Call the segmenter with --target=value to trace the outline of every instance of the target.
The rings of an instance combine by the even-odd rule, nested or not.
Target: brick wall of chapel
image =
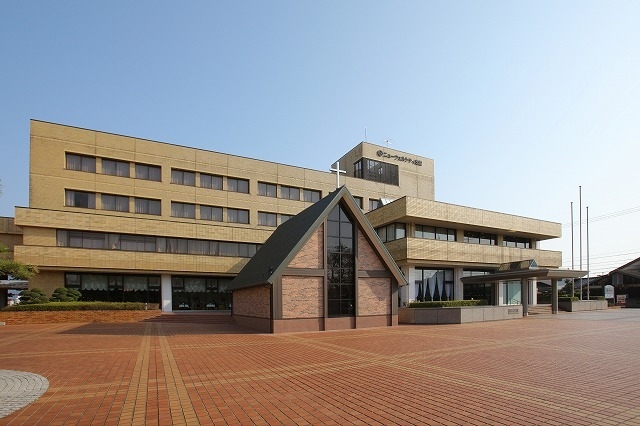
[[[266,286],[257,286],[233,291],[233,314],[251,317],[266,318],[271,318],[270,298],[271,288]]]

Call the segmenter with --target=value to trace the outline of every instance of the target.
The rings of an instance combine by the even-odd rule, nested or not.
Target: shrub
[[[50,301],[55,302],[70,302],[77,301],[81,298],[81,294],[78,290],[65,288],[63,287],[55,289],[52,295]]]
[[[136,302],[52,302],[48,303],[23,305],[22,303],[16,305],[8,306],[2,309],[4,311],[81,311],[104,310],[145,310],[145,304]]]
[[[49,302],[49,297],[45,294],[43,290],[39,288],[32,288],[34,289],[29,289],[21,291],[19,295],[20,297],[20,304],[28,305],[33,304],[44,304]]]
[[[577,297],[570,297],[566,296],[568,297],[559,297],[558,300],[560,302],[574,302],[579,300],[579,298]]]
[[[415,302],[409,303],[408,308],[430,308],[451,307],[474,306],[479,306],[488,305],[487,300],[454,300],[452,301],[439,301],[419,302]]]

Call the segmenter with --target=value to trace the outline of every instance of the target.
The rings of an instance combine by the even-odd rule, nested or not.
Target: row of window
[[[258,195],[263,196],[278,198],[278,186],[280,190],[279,198],[294,200],[299,201],[302,194],[302,201],[309,202],[316,202],[320,200],[321,196],[321,191],[287,186],[264,182],[258,182]]]
[[[399,174],[397,165],[366,158],[363,158],[354,163],[354,177],[376,182],[399,186]]]
[[[94,173],[96,173],[96,157],[67,153],[66,156],[66,169]],[[116,176],[127,177],[131,177],[131,163],[117,160],[106,159],[102,159],[102,174]],[[161,181],[161,168],[158,166],[139,163],[134,163],[134,177],[138,179],[157,181]]]
[[[189,203],[171,202],[171,217],[196,219],[196,210],[200,211],[198,219],[222,222],[225,209],[226,211],[226,221],[230,223],[238,223],[249,224],[249,210],[202,205],[198,205]],[[96,193],[72,190],[65,190],[65,206],[96,209]],[[125,212],[131,212],[131,197],[108,194],[100,194],[100,208],[103,210]],[[161,215],[161,200],[133,197],[134,207],[134,212],[137,213],[155,215]]]
[[[456,230],[450,228],[416,225],[414,236],[417,238],[456,242]],[[403,223],[392,223],[382,227],[376,228],[376,231],[382,241],[387,242],[406,237],[406,225]],[[467,243],[487,245],[496,245],[497,237],[495,234],[491,234],[468,231],[464,231],[464,242]],[[531,240],[526,238],[508,236],[504,236],[502,245],[508,247],[527,248],[531,248]]]
[[[184,254],[230,257],[244,257],[249,258],[253,256],[261,245],[253,243],[232,242],[179,238],[172,238],[127,234],[66,230],[57,230],[56,234],[57,246],[78,248],[146,252]]]

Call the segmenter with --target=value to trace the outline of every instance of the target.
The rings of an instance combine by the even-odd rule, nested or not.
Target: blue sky
[[[582,186],[583,220],[589,205],[591,271],[596,275],[640,256],[639,143],[640,121],[640,1],[295,1],[95,1],[7,1],[0,3],[0,46],[3,57],[0,74],[0,137],[4,154],[0,216],[14,216],[14,206],[28,206],[29,118],[37,119],[323,170],[362,139],[381,144],[390,139],[392,148],[432,158],[436,168],[436,200],[563,223],[563,238],[543,243],[543,248],[563,251],[564,267],[571,266],[570,201],[578,221],[578,186]],[[579,266],[576,221],[575,264]],[[586,269],[586,234],[583,264]]]

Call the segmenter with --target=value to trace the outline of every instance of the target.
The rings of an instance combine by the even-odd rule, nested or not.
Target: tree
[[[49,303],[49,297],[45,294],[43,290],[39,288],[32,288],[34,289],[23,290],[20,294],[20,304],[34,304]]]
[[[26,280],[37,274],[38,270],[36,266],[22,263],[9,258],[10,254],[9,249],[5,246],[0,244],[0,275],[4,275],[11,276],[17,279]]]
[[[65,288],[63,287],[55,289],[52,295],[50,301],[57,302],[70,302],[77,301],[81,298],[81,294],[78,290]]]

